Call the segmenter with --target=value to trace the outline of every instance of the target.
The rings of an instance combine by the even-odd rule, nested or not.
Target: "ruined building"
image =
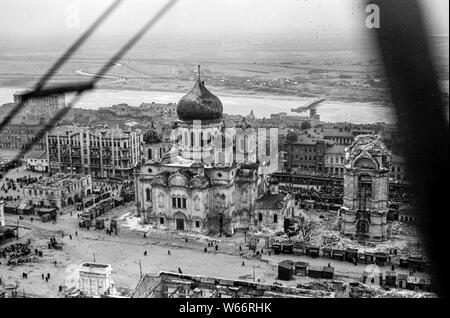
[[[345,149],[344,190],[343,205],[339,212],[340,220],[340,230],[342,234],[356,238],[361,239],[386,240],[389,236],[388,223],[387,218],[388,208],[389,177],[391,156],[390,153],[382,142],[380,136],[376,135],[361,135],[356,137],[352,145]]]

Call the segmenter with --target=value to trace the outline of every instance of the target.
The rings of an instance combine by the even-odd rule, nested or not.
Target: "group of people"
[[[389,193],[389,201],[392,202],[402,203],[403,204],[414,205],[415,200],[414,196],[411,192],[399,190],[390,190]]]
[[[0,196],[0,201],[16,201],[20,199],[20,195],[12,195],[15,194],[10,192],[16,191],[23,188],[23,187],[36,182],[40,179],[42,179],[42,176],[38,177],[24,176],[25,177],[13,178],[5,178],[5,181],[1,184],[0,188],[0,192],[6,194],[2,196]],[[9,195],[7,194],[10,193]]]
[[[24,256],[29,255],[31,251],[29,242],[25,243],[17,243],[11,244],[5,247],[0,249],[0,255],[2,258],[6,258],[12,256],[10,255],[19,256]]]
[[[304,200],[314,200],[315,202],[326,203],[342,204],[343,200],[342,201],[343,195],[343,188],[335,186],[323,186],[317,189],[311,187],[307,188],[290,188],[282,189],[287,191],[293,193],[296,203],[296,205],[300,204],[301,205]]]

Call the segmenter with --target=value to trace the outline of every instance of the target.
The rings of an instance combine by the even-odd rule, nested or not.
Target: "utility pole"
[[[140,278],[142,278],[142,269],[141,260],[139,260],[140,274]]]
[[[255,267],[253,264],[253,282],[255,282]]]

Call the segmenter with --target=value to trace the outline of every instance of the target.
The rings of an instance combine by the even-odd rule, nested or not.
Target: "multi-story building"
[[[36,138],[37,134],[42,127],[42,125],[36,124],[32,125],[16,124],[8,124],[4,129],[0,135],[0,149],[21,149],[25,147],[28,143],[33,142]],[[33,147],[33,149],[46,150],[45,138],[37,141]]]
[[[397,155],[393,154],[392,157],[391,167],[390,178],[391,179],[395,181],[406,181],[408,180],[408,176],[406,167],[406,163],[404,157]]]
[[[326,148],[325,155],[325,172],[331,175],[339,176],[343,176],[344,170],[344,166],[345,162],[344,153],[346,146],[340,145],[333,145]]]
[[[28,152],[25,156],[26,164],[26,169],[31,171],[42,172],[48,172],[48,158],[47,154],[45,150],[34,150],[36,151],[32,151]]]
[[[23,190],[23,202],[27,204],[32,204],[39,207],[55,207],[62,209],[68,206],[72,205],[81,200],[85,197],[91,195],[92,191],[92,180],[90,175],[70,174],[72,175],[63,174],[59,173],[47,178],[38,181],[38,182],[25,186]]]
[[[49,168],[51,173],[57,172],[90,174],[93,178],[104,178],[115,177],[130,178],[139,161],[140,155],[140,150],[141,134],[137,132],[120,130],[121,129],[94,129],[71,126],[61,126],[47,134],[47,149],[49,164]]]
[[[54,94],[49,96],[41,97],[32,97],[26,100],[24,107],[21,111],[18,116],[20,118],[25,118],[29,119],[31,118],[38,119],[42,118],[46,119],[52,117],[60,109],[66,107],[65,100],[65,94]],[[14,93],[14,102],[17,103],[22,102],[24,94],[31,92],[30,90],[25,90],[23,91],[19,91]]]
[[[291,133],[286,137],[286,141],[284,146],[287,156],[286,166],[285,169],[292,172],[299,171],[303,171],[323,173],[325,172],[325,151],[329,143],[318,133],[313,130],[308,130],[297,133]]]

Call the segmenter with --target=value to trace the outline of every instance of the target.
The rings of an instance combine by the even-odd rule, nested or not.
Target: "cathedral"
[[[261,174],[261,168],[256,159],[256,145],[255,134],[248,134],[252,128],[244,118],[238,128],[246,134],[240,134],[225,127],[223,119],[223,107],[220,99],[209,91],[201,80],[199,67],[197,81],[191,90],[178,102],[177,109],[178,120],[173,124],[170,140],[162,138],[153,127],[143,135],[142,160],[139,170],[135,176],[135,187],[137,211],[145,223],[152,224],[159,229],[177,230],[213,234],[232,235],[236,229],[247,228],[255,222],[253,215],[257,198],[266,192],[266,184]]]

